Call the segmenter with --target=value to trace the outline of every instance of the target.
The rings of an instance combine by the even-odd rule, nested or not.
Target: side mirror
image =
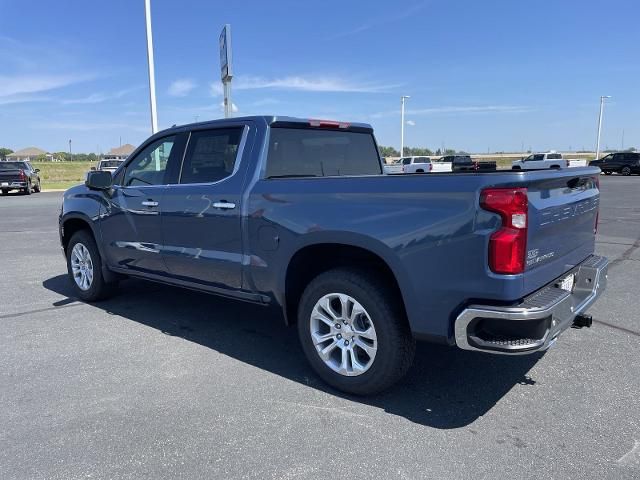
[[[96,167],[95,166],[91,166],[93,167],[90,167],[91,172],[92,171],[96,171]]]
[[[91,171],[87,173],[85,184],[88,188],[95,190],[108,190],[112,185],[113,179],[111,173],[108,171]]]
[[[41,169],[38,168],[34,169],[34,171],[35,173],[39,173],[41,171],[39,170]]]

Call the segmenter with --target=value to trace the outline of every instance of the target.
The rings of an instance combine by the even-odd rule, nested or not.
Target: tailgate
[[[572,175],[551,173],[548,178],[532,180],[528,186],[529,213],[525,278],[525,289],[535,289],[562,275],[593,253],[595,246],[595,228],[599,205],[598,175],[587,169],[582,169]]]
[[[21,180],[20,177],[20,170],[15,169],[17,170],[0,170],[0,181],[4,182],[17,181]]]

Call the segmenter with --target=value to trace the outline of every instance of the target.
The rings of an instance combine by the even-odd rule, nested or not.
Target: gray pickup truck
[[[78,298],[89,302],[105,298],[121,278],[129,276],[207,292],[281,309],[285,323],[297,325],[302,347],[313,369],[329,384],[348,393],[369,394],[380,391],[402,377],[412,363],[416,340],[434,342],[471,350],[512,355],[546,350],[569,325],[588,326],[591,318],[584,313],[606,287],[607,259],[593,255],[599,204],[598,169],[590,167],[559,171],[495,171],[486,173],[385,176],[370,125],[261,115],[178,126],[158,133],[142,144],[116,172],[90,172],[85,183],[65,192],[60,219],[60,236],[70,279]]]

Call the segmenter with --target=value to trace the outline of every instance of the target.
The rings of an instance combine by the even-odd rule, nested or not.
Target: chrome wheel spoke
[[[334,341],[325,347],[320,350],[319,351],[321,358],[327,362],[331,357],[331,355],[333,351],[338,345],[338,341],[334,340]],[[318,348],[317,345],[316,348]]]
[[[365,369],[365,365],[361,364],[358,360],[355,352],[353,348],[349,350],[350,358],[352,366],[354,372],[363,372]]]
[[[355,340],[355,344],[354,348],[357,347],[361,349],[370,357],[374,356],[376,352],[377,349],[369,345],[365,342],[358,338],[359,339]]]
[[[317,332],[313,333],[312,334],[313,340],[315,345],[320,345],[325,343],[329,340],[331,340],[335,338],[335,333],[331,332],[325,334],[321,334]]]

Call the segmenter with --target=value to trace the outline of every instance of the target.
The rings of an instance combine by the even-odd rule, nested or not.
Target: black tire
[[[304,353],[315,372],[328,384],[341,391],[358,395],[370,395],[386,389],[403,377],[411,365],[415,351],[415,344],[399,298],[390,293],[390,287],[372,272],[350,267],[344,267],[331,270],[321,274],[311,281],[302,294],[298,311],[298,333]],[[369,369],[357,376],[345,376],[331,369],[319,356],[311,336],[310,318],[315,305],[322,297],[332,293],[344,293],[356,300],[365,308],[375,329],[377,340],[377,351]]]
[[[517,171],[521,170],[521,167],[518,166],[514,166],[513,168],[512,166],[512,170],[516,170]]]
[[[86,230],[80,230],[74,234],[70,240],[66,250],[67,267],[69,278],[76,296],[80,299],[86,302],[93,302],[104,299],[112,294],[116,285],[105,281],[102,272],[102,262],[101,257],[92,234]],[[93,270],[93,280],[88,289],[84,290],[79,287],[74,278],[71,262],[71,258],[74,247],[81,243],[89,252]]]
[[[32,185],[30,181],[29,181],[26,188],[24,190],[24,194],[27,195],[31,195],[33,192]]]
[[[610,175],[613,173],[610,171],[604,171],[603,173],[606,175]]]
[[[622,168],[620,172],[623,176],[627,176],[631,175],[631,171],[630,167],[626,166]]]
[[[8,195],[9,191],[10,190],[4,189],[1,191],[3,196],[4,194],[5,196]]]
[[[416,173],[424,173],[424,170],[423,169],[420,169],[416,170]]]
[[[40,193],[41,191],[41,183],[39,180],[37,184],[34,188],[35,193]]]

